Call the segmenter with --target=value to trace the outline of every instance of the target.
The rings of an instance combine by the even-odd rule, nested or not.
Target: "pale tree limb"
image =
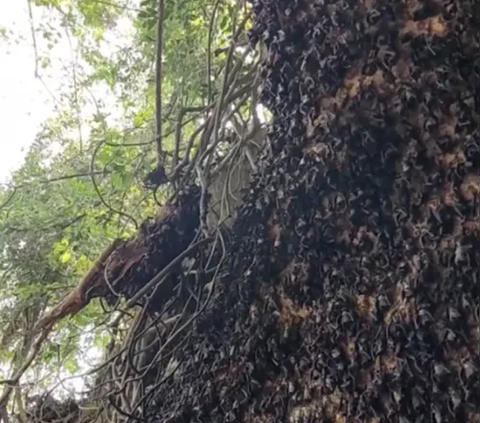
[[[37,79],[39,77],[38,66],[38,51],[35,33],[35,30],[33,20],[33,12],[31,2],[30,0],[27,1],[29,17],[30,29],[32,38],[32,42],[34,51],[34,75]]]
[[[164,0],[159,0],[157,30],[157,46],[156,69],[156,96],[155,100],[156,104],[156,128],[155,126],[156,134],[156,140],[158,164],[159,167],[164,167],[164,155],[162,149],[162,55],[164,15]]]
[[[211,71],[211,49],[213,34],[213,29],[216,17],[216,13],[221,1],[222,0],[217,0],[215,3],[209,25],[208,35],[207,48],[207,82],[206,80],[207,86],[207,104],[210,104],[212,102]]]
[[[99,258],[91,269],[85,276],[76,288],[72,291],[59,303],[43,317],[37,322],[32,331],[31,345],[25,348],[24,356],[26,357],[22,364],[15,370],[13,376],[8,379],[0,381],[5,386],[0,398],[0,410],[7,405],[12,391],[17,387],[22,376],[30,366],[38,354],[43,343],[51,332],[54,324],[66,316],[75,314],[88,304],[89,300],[87,293],[98,281],[98,275],[110,255],[120,243],[120,240],[115,240],[103,251]],[[26,351],[30,351],[28,355]]]
[[[29,17],[30,30],[32,38],[32,42],[34,53],[34,75],[42,84],[46,90],[57,104],[59,102],[55,95],[51,91],[41,76],[39,71],[38,62],[39,62],[38,47],[35,34],[35,30],[33,12],[31,0],[27,0],[28,9]]]
[[[32,328],[35,322],[44,309],[45,305],[40,302],[31,307],[24,308],[21,312],[24,317],[25,330],[23,334],[22,345],[15,351],[12,361],[13,369],[13,375],[10,379],[0,381],[0,383],[5,385],[4,389],[0,398],[0,410],[6,409],[10,396],[13,391],[15,404],[17,405],[18,409],[16,416],[21,423],[26,422],[25,411],[21,395],[21,391],[19,381],[24,372],[26,371],[37,354],[41,345],[30,355],[29,354],[34,344],[35,338],[32,334]],[[0,416],[0,421],[9,422],[6,418],[8,415]]]
[[[102,278],[103,274],[103,269],[109,257],[121,243],[121,239],[116,239],[106,247],[90,270],[73,290],[49,312],[37,322],[34,329],[34,333],[38,333],[52,327],[56,322],[69,315],[74,315],[88,304],[90,299],[87,294],[91,289],[96,287],[103,282]]]
[[[36,357],[43,343],[51,331],[52,330],[52,326],[45,328],[36,339],[29,354],[26,359],[20,367],[16,370],[14,374],[10,379],[1,381],[0,382],[5,385],[4,391],[0,397],[0,410],[6,407],[9,400],[11,394],[15,387],[18,386],[20,379],[29,367]]]
[[[74,93],[74,106],[76,114],[77,122],[77,128],[79,140],[80,153],[83,153],[83,148],[84,144],[82,130],[82,123],[81,125],[82,117],[82,113],[80,105],[79,94],[79,87],[77,74],[78,59],[77,61],[78,53],[76,50],[74,58],[74,50],[69,29],[66,25],[65,32],[69,45],[72,57],[71,66],[72,73],[73,79]]]
[[[6,186],[14,190],[17,190],[28,186],[29,185],[37,183],[38,184],[47,184],[60,181],[71,179],[87,177],[91,177],[91,172],[82,172],[82,173],[62,175],[62,176],[46,179],[35,180],[31,182],[28,182],[12,186],[7,184]],[[110,173],[107,171],[94,171],[93,174],[96,175],[104,175]]]

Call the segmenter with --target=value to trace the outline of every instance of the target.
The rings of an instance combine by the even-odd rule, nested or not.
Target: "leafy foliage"
[[[156,165],[153,124],[155,119],[155,72],[157,1],[145,0],[138,4],[117,0],[31,0],[29,4],[37,78],[55,67],[48,52],[61,42],[68,40],[71,56],[64,68],[64,84],[56,100],[56,114],[44,122],[21,167],[12,174],[9,182],[0,188],[0,247],[1,251],[0,322],[7,323],[0,339],[0,379],[9,377],[8,367],[14,372],[26,357],[32,328],[44,311],[73,287],[92,265],[104,246],[113,238],[130,236],[145,218],[154,215],[158,206],[169,194],[167,188],[158,191],[155,198],[141,187],[143,179]],[[165,2],[162,88],[164,145],[172,167],[175,150],[182,157],[186,153],[186,143],[201,122],[202,113],[185,116],[180,138],[178,131],[178,118],[186,107],[203,107],[220,94],[227,51],[240,11],[235,2],[217,1],[208,3],[198,0],[171,1]],[[49,340],[26,377],[30,382],[42,375],[42,383],[24,390],[24,394],[32,395],[38,388],[51,386],[57,374],[76,373],[82,366],[82,350],[92,348],[103,349],[109,341],[111,317],[106,319],[102,303],[94,302],[85,310],[59,325],[53,339]],[[248,120],[249,108],[245,104],[239,111]],[[237,64],[243,53],[236,51],[232,60]]]

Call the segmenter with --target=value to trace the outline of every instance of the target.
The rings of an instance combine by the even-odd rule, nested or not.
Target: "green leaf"
[[[63,253],[60,258],[61,263],[64,264],[70,261],[71,257],[71,253],[67,251]]]
[[[68,372],[72,374],[73,374],[79,370],[78,361],[72,358],[69,359],[64,361],[63,364],[63,365]]]

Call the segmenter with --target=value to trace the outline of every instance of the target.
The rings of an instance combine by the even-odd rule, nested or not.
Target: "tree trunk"
[[[254,5],[255,23],[250,36],[265,44],[269,54],[263,70],[264,86],[262,101],[275,114],[268,136],[269,143],[233,229],[234,244],[209,308],[199,319],[185,345],[173,351],[178,368],[174,376],[162,382],[145,404],[147,421],[172,422],[480,422],[479,329],[479,174],[480,8],[475,0],[458,1],[374,0],[352,1],[260,0]]]

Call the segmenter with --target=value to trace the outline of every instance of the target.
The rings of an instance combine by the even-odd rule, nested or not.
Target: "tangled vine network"
[[[256,170],[255,162],[265,135],[265,124],[257,110],[260,89],[259,70],[262,55],[249,44],[246,26],[252,18],[248,5],[241,5],[240,21],[234,26],[223,69],[220,88],[215,96],[212,84],[212,30],[219,1],[215,5],[209,26],[207,65],[207,104],[202,107],[186,107],[178,110],[173,131],[162,133],[162,122],[173,110],[162,111],[162,52],[164,3],[160,0],[157,37],[155,138],[147,143],[156,145],[158,165],[144,180],[145,187],[153,190],[154,198],[161,207],[159,215],[140,224],[124,210],[114,208],[103,196],[96,178],[100,173],[96,167],[97,156],[103,145],[119,146],[108,141],[106,125],[104,139],[96,145],[91,158],[90,178],[102,204],[112,212],[132,222],[137,229],[137,236],[128,240],[116,240],[106,248],[79,285],[37,323],[34,332],[36,337],[30,355],[21,369],[8,381],[2,382],[12,388],[5,390],[0,401],[3,411],[13,389],[33,361],[57,321],[79,311],[95,297],[114,307],[105,321],[111,334],[111,339],[100,365],[83,375],[88,387],[80,397],[61,400],[54,398],[55,385],[41,395],[29,398],[24,413],[15,414],[30,422],[91,422],[99,418],[117,422],[145,421],[144,415],[159,387],[173,377],[180,363],[175,360],[175,352],[187,344],[196,320],[210,304],[228,252],[229,234],[228,224],[238,200],[238,189],[232,186],[237,178],[240,188],[245,188],[250,173]],[[161,206],[156,195],[159,188],[171,191],[169,200]],[[197,121],[198,125],[185,141],[182,132],[185,125]],[[165,152],[161,141],[173,135],[174,149]]]

